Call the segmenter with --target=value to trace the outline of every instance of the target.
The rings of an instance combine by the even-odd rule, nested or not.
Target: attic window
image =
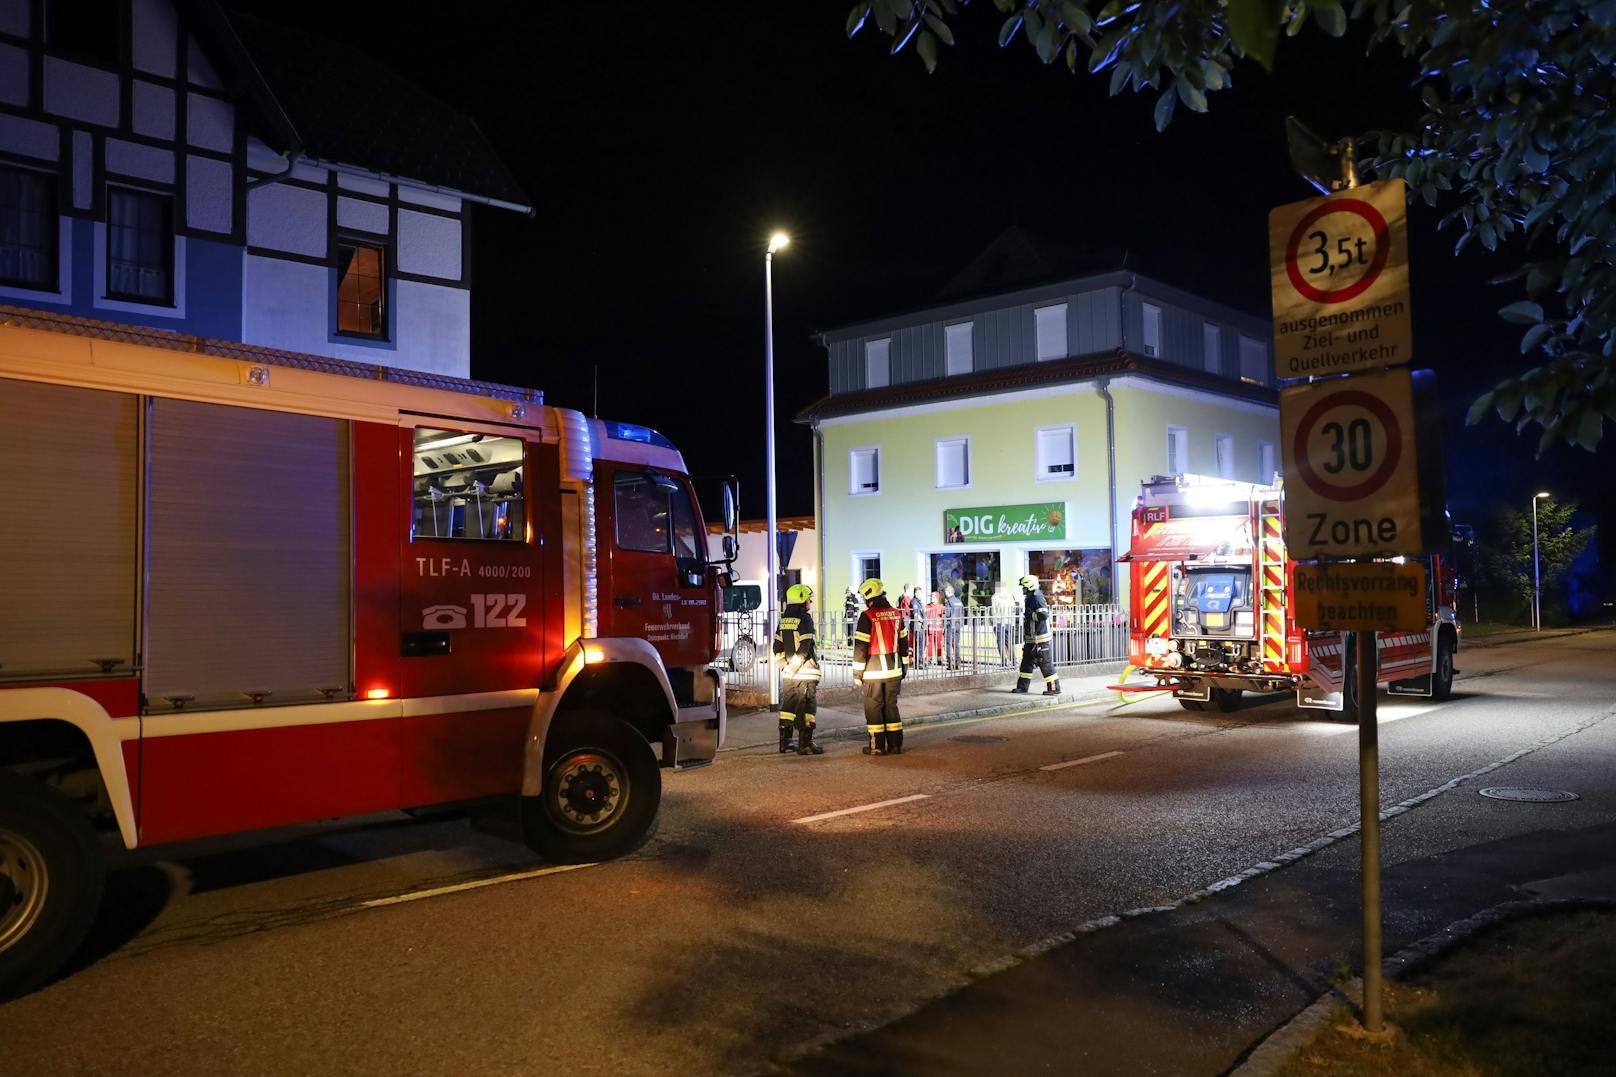
[[[43,7],[43,29],[47,52],[108,68],[119,67],[120,4],[112,0],[47,0]]]
[[[340,239],[337,244],[337,330],[339,334],[383,339],[387,337],[386,284],[386,252],[382,246]]]

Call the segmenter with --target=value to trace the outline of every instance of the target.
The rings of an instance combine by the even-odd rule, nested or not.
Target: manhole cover
[[[964,743],[979,744],[998,743],[1007,741],[1008,737],[993,735],[962,735],[949,738],[953,741]]]
[[[1498,800],[1536,803],[1563,802],[1579,799],[1579,795],[1568,791],[1510,787],[1481,788],[1480,795]]]

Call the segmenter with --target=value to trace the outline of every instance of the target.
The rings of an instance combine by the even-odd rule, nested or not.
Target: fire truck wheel
[[[524,801],[524,828],[529,846],[555,863],[584,863],[612,858],[631,850],[645,837],[657,813],[661,791],[661,777],[657,758],[647,741],[633,727],[602,715],[585,717],[573,714],[564,729],[555,731],[546,753],[547,761],[543,792]]]
[[[1434,670],[1430,684],[1431,698],[1438,701],[1447,700],[1451,697],[1454,675],[1454,659],[1452,639],[1445,631],[1439,635]]]
[[[1229,713],[1238,709],[1243,693],[1243,689],[1226,689],[1213,687],[1211,691],[1211,697],[1210,704],[1211,708],[1223,713]]]
[[[1188,711],[1201,712],[1208,710],[1209,704],[1205,701],[1195,700],[1180,698],[1179,700],[1181,707]]]
[[[59,969],[80,944],[98,913],[103,885],[103,868],[94,833],[80,809],[56,791],[20,775],[0,773],[0,1001],[30,991]]]

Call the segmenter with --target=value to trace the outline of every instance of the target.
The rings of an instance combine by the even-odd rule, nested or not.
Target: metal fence
[[[945,681],[1019,669],[1023,639],[1020,613],[1008,619],[986,607],[965,608],[957,618],[916,616],[908,621],[912,661],[908,677],[929,681]],[[1051,608],[1053,660],[1058,667],[1071,667],[1125,660],[1128,647],[1127,613],[1115,603]],[[769,642],[773,634],[765,630],[766,611],[724,614],[723,650],[719,661],[729,671],[728,684],[736,688],[760,688],[766,684]],[[857,619],[845,619],[840,614],[816,619],[823,688],[852,686],[851,639]]]

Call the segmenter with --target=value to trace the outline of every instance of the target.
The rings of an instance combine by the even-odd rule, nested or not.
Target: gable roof
[[[282,144],[274,148],[329,162],[342,163],[475,196],[530,213],[533,204],[473,120],[421,89],[381,63],[344,45],[221,8],[211,0],[188,0],[238,70],[242,86]]]

